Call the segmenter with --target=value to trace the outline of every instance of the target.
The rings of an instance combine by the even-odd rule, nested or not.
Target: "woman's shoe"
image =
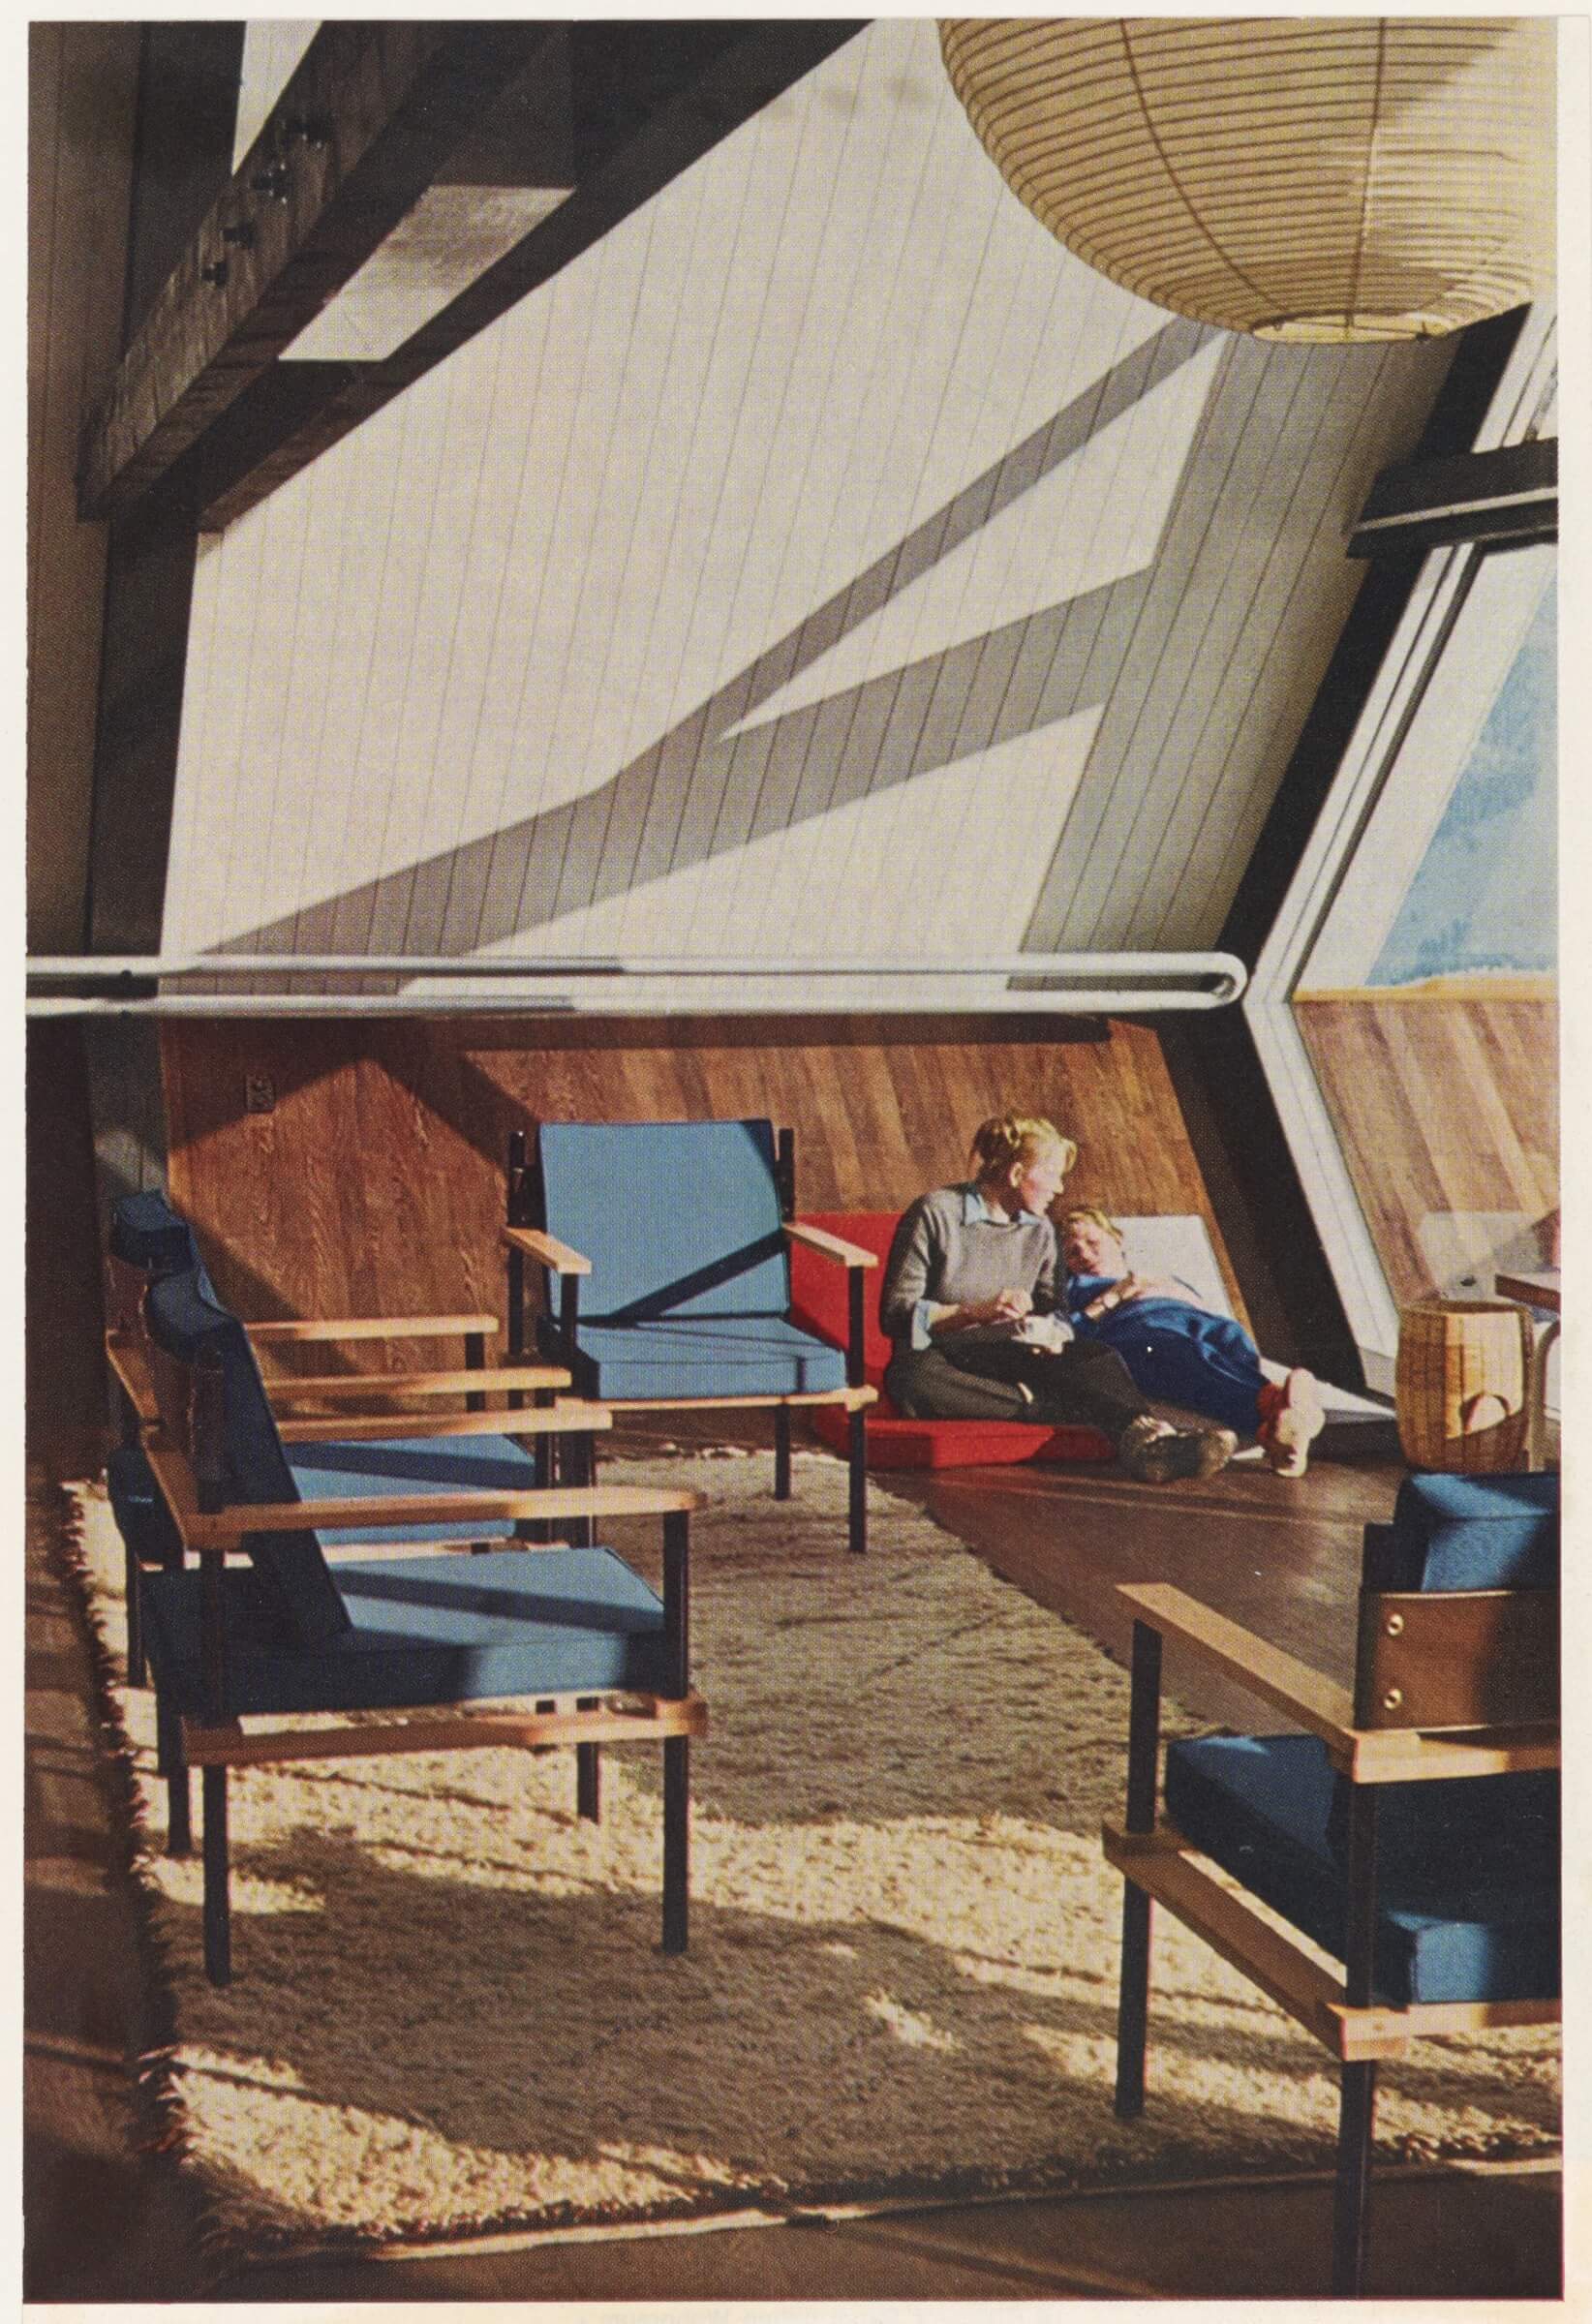
[[[1224,1467],[1237,1448],[1237,1437],[1232,1431],[1216,1427],[1178,1429],[1147,1413],[1131,1422],[1118,1441],[1117,1457],[1124,1471],[1137,1481],[1156,1483],[1213,1476]]]
[[[1261,1427],[1260,1439],[1269,1467],[1277,1475],[1293,1478],[1302,1476],[1307,1468],[1309,1446],[1324,1427],[1325,1418],[1318,1386],[1310,1371],[1295,1367],[1282,1384],[1277,1401]]]

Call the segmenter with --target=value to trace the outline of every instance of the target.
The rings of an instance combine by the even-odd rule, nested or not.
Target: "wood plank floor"
[[[507,2247],[238,2272],[219,2285],[202,2283],[183,2184],[167,2156],[136,2152],[127,2061],[157,2037],[134,1968],[134,1920],[111,1841],[104,1770],[94,1749],[82,1636],[41,1523],[30,1544],[26,1923],[25,2296],[36,2301],[615,2300],[1240,2298],[1319,2296],[1326,2288],[1331,2188],[1324,2179],[1120,2192],[1101,2197],[940,2209],[801,2228],[650,2237],[630,2242]],[[1127,1631],[1111,1595],[1120,1578],[1176,1580],[1339,1677],[1347,1675],[1361,1523],[1388,1510],[1399,1469],[1388,1431],[1330,1436],[1306,1478],[1292,1483],[1241,1465],[1201,1484],[1154,1489],[1097,1469],[984,1471],[890,1481],[1037,1600],[1077,1621],[1119,1656]],[[1553,2298],[1560,2282],[1562,2188],[1554,2168],[1384,2171],[1375,2186],[1371,2291],[1385,2297]],[[1223,1722],[1246,1717],[1241,1697],[1195,1683],[1169,1656],[1168,1681],[1190,1706]],[[671,1416],[628,1423],[629,1442],[684,1433]]]

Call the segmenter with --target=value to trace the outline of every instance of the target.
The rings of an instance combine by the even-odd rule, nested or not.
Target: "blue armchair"
[[[689,1493],[628,1488],[405,1492],[356,1501],[305,1498],[292,1472],[248,1335],[196,1269],[153,1277],[144,1295],[138,1351],[156,1408],[141,1449],[182,1550],[199,1561],[139,1569],[135,1578],[169,1774],[202,1769],[205,1965],[213,1983],[231,1977],[228,1815],[228,1770],[279,1760],[471,1747],[646,1740],[663,1748],[663,1950],[684,1950],[688,1932],[689,1737],[705,1730],[705,1706],[689,1688],[688,1625]],[[486,1524],[641,1514],[662,1517],[664,1588],[661,1597],[609,1547],[518,1543],[472,1556],[435,1552],[439,1535],[459,1527],[473,1540]],[[374,1524],[388,1544],[416,1553],[333,1561],[328,1536],[352,1529],[367,1542]],[[345,1713],[336,1728],[294,1726],[303,1713]]]
[[[765,1407],[775,1414],[775,1497],[790,1491],[790,1414],[797,1407],[841,1407],[848,1418],[849,1547],[866,1549],[866,1412],[878,1392],[865,1382],[863,1285],[877,1255],[795,1220],[793,1141],[764,1118],[736,1121],[540,1124],[534,1157],[523,1132],[510,1139],[505,1229],[509,1360],[527,1353],[526,1266],[529,1260],[549,1289],[536,1325],[539,1354],[569,1368],[577,1392],[622,1411]],[[794,1239],[848,1269],[849,1335],[843,1351],[791,1320],[790,1243]]]
[[[1377,2065],[1422,2036],[1556,2020],[1560,1993],[1558,1477],[1416,1475],[1401,1482],[1392,1522],[1366,1527],[1353,1694],[1169,1586],[1123,1585],[1135,1614],[1126,1818],[1104,1832],[1106,1857],[1125,1876],[1116,2110],[1129,2120],[1145,2105],[1151,1899],[1193,1929],[1323,2042],[1341,2066],[1341,2091],[1332,2283],[1335,2294],[1358,2297],[1363,2280]],[[1161,1640],[1169,1635],[1303,1730],[1173,1742],[1166,1752],[1162,1813],[1156,1811]],[[1253,1898],[1345,1965],[1338,1977],[1256,1910]]]

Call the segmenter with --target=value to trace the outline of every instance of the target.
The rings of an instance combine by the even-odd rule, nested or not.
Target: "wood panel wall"
[[[138,23],[33,23],[28,30],[28,584],[27,806],[28,943],[36,952],[76,951],[82,941],[107,532],[77,520],[75,470],[80,416],[105,385],[120,351],[129,194],[140,40]]]
[[[912,1025],[884,1040],[875,1021],[572,1024],[432,1020],[167,1024],[163,1036],[171,1195],[197,1224],[221,1287],[250,1317],[500,1307],[504,1156],[509,1130],[547,1118],[622,1119],[767,1116],[795,1128],[800,1208],[900,1208],[927,1186],[962,1176],[970,1129],[1003,1107],[1047,1113],[1081,1143],[1073,1191],[1130,1212],[1197,1211],[1209,1220],[1236,1299],[1239,1293],[1153,1030],[1118,1023],[1021,1029],[999,1018]]]
[[[1436,1290],[1430,1257],[1441,1241],[1462,1241],[1465,1218],[1481,1222],[1517,1214],[1525,1231],[1556,1209],[1559,1201],[1556,1006],[1549,996],[1497,998],[1450,991],[1441,994],[1375,993],[1295,1001],[1297,1019],[1339,1134],[1349,1170],[1395,1300],[1401,1306]],[[1475,1247],[1484,1254],[1487,1232],[1478,1223]],[[1490,1291],[1490,1269],[1483,1267],[1482,1292]]]

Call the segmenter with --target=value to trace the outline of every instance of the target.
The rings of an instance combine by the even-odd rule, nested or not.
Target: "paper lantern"
[[[1269,339],[1291,341],[1397,340],[1443,333],[1527,301],[1551,284],[1554,236],[1554,26],[1552,18],[1345,17],[945,19],[939,29],[946,69],[976,132],[1012,189],[1055,234],[1091,266],[1162,308]]]

